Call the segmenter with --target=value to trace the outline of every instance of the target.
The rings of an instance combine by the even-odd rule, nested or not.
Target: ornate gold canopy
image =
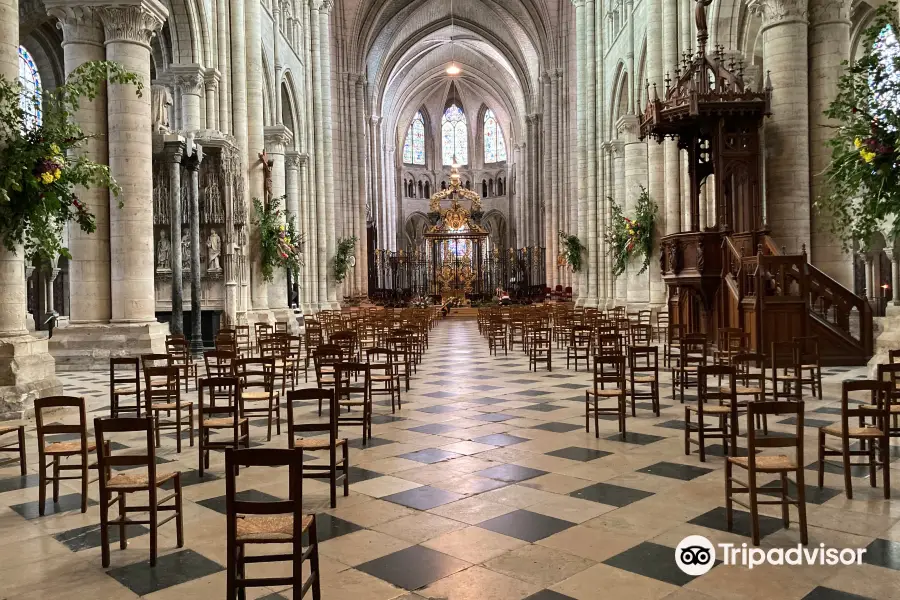
[[[430,200],[430,214],[436,218],[431,227],[426,233],[433,235],[445,235],[466,230],[466,234],[487,235],[486,231],[480,224],[480,217],[482,210],[481,198],[477,193],[462,186],[458,168],[454,165],[451,170],[449,187],[434,194]],[[451,204],[447,209],[441,209],[441,202],[450,198]],[[471,208],[467,209],[460,203],[460,199],[471,201]]]

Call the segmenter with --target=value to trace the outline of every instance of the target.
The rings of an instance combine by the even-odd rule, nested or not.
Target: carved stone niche
[[[201,292],[201,309],[207,311],[226,311],[225,282],[230,281],[242,282],[243,277],[232,258],[237,241],[241,238],[247,217],[244,193],[243,169],[239,153],[232,137],[210,132],[195,140],[205,149],[199,173],[199,192]],[[153,155],[153,178],[154,244],[157,254],[154,258],[156,268],[156,312],[170,312],[172,308],[172,256],[159,255],[174,243],[182,243],[183,250],[182,265],[184,309],[188,311],[191,297],[189,234],[183,243],[181,234],[190,232],[190,212],[192,204],[189,189],[189,172],[182,166],[181,179],[182,214],[179,227],[172,228],[172,223],[180,220],[172,212],[169,168],[164,153],[160,152]]]

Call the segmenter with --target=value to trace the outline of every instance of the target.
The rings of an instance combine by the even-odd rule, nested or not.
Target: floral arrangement
[[[111,176],[108,166],[95,163],[78,151],[94,136],[84,131],[73,118],[83,100],[94,100],[106,82],[134,85],[137,96],[141,96],[143,87],[140,77],[114,62],[95,61],[83,64],[70,73],[65,83],[53,90],[29,93],[16,81],[11,82],[0,76],[0,237],[7,250],[14,252],[23,245],[26,260],[46,263],[60,256],[71,258],[71,254],[62,244],[63,229],[69,221],[75,221],[84,232],[92,233],[96,228],[94,216],[75,193],[78,188],[108,188],[115,197],[122,191]],[[34,117],[32,111],[39,108],[41,112],[40,122]]]
[[[276,269],[288,269],[296,279],[303,264],[302,251],[303,237],[297,233],[292,215],[286,213],[284,219],[279,208],[284,197],[274,198],[266,205],[258,198],[253,198],[253,203],[256,216],[255,223],[259,226],[263,277],[265,281],[272,281]]]
[[[560,241],[562,245],[560,256],[565,262],[571,266],[573,272],[580,272],[582,265],[582,258],[585,248],[576,235],[566,233],[560,229],[559,234]]]
[[[644,273],[649,266],[653,247],[653,241],[657,207],[650,197],[648,191],[642,186],[640,195],[638,199],[635,218],[631,219],[624,216],[622,208],[609,198],[611,210],[611,220],[605,235],[605,239],[613,259],[613,274],[617,277],[624,273],[628,262],[635,256],[643,257],[642,266],[638,274]]]
[[[355,258],[353,255],[353,251],[358,240],[356,236],[339,239],[335,256],[333,262],[333,273],[336,281],[339,283],[343,282],[349,269],[355,265]]]
[[[855,243],[866,246],[874,233],[892,221],[893,237],[900,233],[900,155],[900,47],[894,34],[899,31],[897,19],[897,3],[892,1],[878,9],[872,23],[862,36],[863,55],[851,64],[845,61],[846,73],[839,79],[837,96],[824,114],[837,121],[834,135],[829,142],[832,152],[830,164],[823,174],[827,182],[827,192],[815,200],[817,208],[829,217],[832,229],[847,250]]]

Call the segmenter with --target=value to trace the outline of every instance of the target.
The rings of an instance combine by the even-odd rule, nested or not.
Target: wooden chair
[[[684,392],[687,387],[697,387],[699,368],[707,365],[708,345],[705,334],[698,333],[684,335],[680,340],[678,364],[673,367],[673,399],[677,388],[679,394],[680,402],[684,405]]]
[[[597,341],[593,348],[596,356],[624,356],[624,345],[623,340],[617,332],[612,332],[597,334]]]
[[[214,337],[214,348],[219,351],[230,352],[236,354],[238,353],[238,347],[235,335],[233,334],[221,332]]]
[[[110,358],[110,417],[118,417],[120,413],[134,413],[136,417],[141,417],[141,395],[140,362],[138,358]],[[134,404],[121,406],[119,398],[123,397],[134,396]],[[119,367],[127,367],[127,375],[123,375],[124,369]]]
[[[330,344],[323,344],[318,347],[313,356],[317,387],[321,389],[330,389],[335,390],[336,386],[336,365],[344,359],[342,350],[339,346]],[[320,417],[322,413],[322,405],[319,401],[318,413]]]
[[[685,455],[691,455],[691,444],[698,444],[700,461],[705,463],[706,453],[706,439],[721,439],[726,454],[736,451],[738,406],[735,394],[735,370],[732,366],[700,364],[697,373],[698,395],[696,406],[689,403],[685,405],[685,424],[684,435]],[[727,377],[728,387],[709,383],[712,377],[719,378]],[[718,419],[718,425],[707,424],[706,416]],[[695,423],[691,418],[692,413],[698,415]],[[697,433],[697,440],[691,435]]]
[[[343,493],[345,497],[349,495],[349,439],[339,437],[338,426],[340,411],[334,390],[312,389],[292,390],[287,396],[288,434],[288,448],[299,448],[305,451],[328,451],[328,464],[304,464],[302,470],[302,477],[307,478],[327,479],[330,486],[330,508],[337,508],[337,483],[343,482]],[[313,400],[327,401],[329,408],[329,418],[327,423],[309,423],[303,424],[296,422],[293,403]],[[310,438],[305,438],[301,435],[307,433],[318,434],[326,432],[327,436],[318,435]],[[337,454],[339,447],[343,457],[338,461]]]
[[[666,333],[667,336],[664,349],[664,366],[667,368],[676,368],[676,364],[680,357],[680,349],[681,339],[684,334],[684,326],[680,324],[671,324],[667,326]]]
[[[190,446],[194,447],[193,410],[193,402],[182,400],[178,368],[174,366],[144,366],[145,384],[145,410],[148,416],[152,416],[156,433],[156,448],[161,446],[161,429],[174,429],[176,433],[176,452],[181,453],[182,429],[186,427],[189,433]],[[186,408],[188,413],[185,421],[183,413]],[[166,412],[166,419],[162,419],[162,412]],[[175,416],[171,418],[174,410]],[[161,386],[158,382],[163,382]]]
[[[586,431],[590,433],[590,416],[594,415],[595,437],[599,439],[599,422],[601,414],[616,414],[618,419],[618,429],[624,438],[626,431],[626,400],[625,357],[620,355],[601,355],[594,357],[593,384],[593,390],[585,390],[585,415]],[[615,400],[615,406],[601,406],[600,401]]]
[[[890,437],[900,437],[900,363],[877,364],[877,380],[889,382],[891,386],[891,394],[890,411],[891,417],[888,429]]]
[[[96,469],[98,464],[90,462],[90,455],[96,448],[95,444],[88,440],[86,413],[84,398],[69,396],[53,396],[35,399],[34,406],[37,431],[39,462],[39,513],[42,517],[45,513],[46,491],[47,482],[52,483],[54,504],[59,500],[59,481],[81,479],[81,512],[85,513],[87,509],[89,484],[93,482],[89,477],[89,469]],[[45,411],[51,411],[75,407],[78,412],[78,424],[45,423]],[[62,459],[81,459],[77,464],[61,464]],[[64,471],[79,471],[79,475],[69,476],[60,475]],[[52,457],[52,462],[47,462],[47,456]],[[52,476],[46,473],[52,467]],[[78,439],[70,439],[73,433]],[[58,435],[64,436],[61,440]],[[52,436],[48,441],[47,436]]]
[[[235,369],[237,357],[235,352],[220,350],[204,351],[204,360],[206,371],[208,377],[231,377],[235,376]]]
[[[190,344],[184,339],[176,339],[166,340],[166,349],[167,353],[172,359],[170,364],[178,369],[182,381],[185,387],[185,392],[190,392],[190,388],[189,384],[192,377],[196,388],[198,376],[197,366],[190,351]]]
[[[808,539],[805,493],[803,448],[804,426],[804,403],[800,401],[761,401],[748,404],[747,413],[747,456],[728,456],[725,467],[726,481],[726,520],[728,532],[733,530],[733,504],[737,504],[749,510],[751,519],[751,531],[752,543],[756,546],[760,545],[759,505],[781,505],[783,523],[786,529],[790,525],[789,506],[794,505],[798,508],[801,543],[807,545]],[[795,418],[795,434],[783,436],[758,438],[754,423],[767,420],[768,415],[779,416],[790,415]],[[780,480],[780,498],[773,500],[759,500],[758,474],[778,475]],[[769,455],[757,454],[757,450],[768,448],[794,448],[794,457],[786,454]],[[797,498],[790,497],[788,475],[793,472],[795,477]],[[734,477],[734,466],[747,470],[747,482]],[[748,494],[747,503],[734,497],[738,494]]]
[[[398,380],[402,377],[405,383],[405,391],[410,391],[411,361],[408,341],[405,337],[393,336],[387,338],[386,343],[388,348],[392,354],[392,359],[396,375]]]
[[[272,326],[267,323],[254,323],[254,336],[255,346],[258,350],[259,346],[259,342],[262,337],[273,334],[273,330]]]
[[[199,476],[203,477],[205,469],[209,469],[210,450],[217,449],[249,447],[249,419],[242,414],[241,381],[237,376],[211,376],[200,380],[198,390],[199,407],[198,412],[199,454]],[[230,439],[221,439],[213,441],[211,437],[213,432],[231,434]]]
[[[800,379],[799,385],[801,389],[805,385],[810,385],[812,395],[822,399],[822,372],[818,338],[817,336],[808,336],[804,337],[794,337],[793,342],[798,343]]]
[[[246,357],[251,353],[251,344],[250,329],[249,325],[237,325],[234,327],[235,331],[235,339],[237,354]]]
[[[529,342],[529,368],[537,372],[538,363],[542,363],[546,364],[548,372],[552,370],[552,330],[548,327],[541,327],[533,329],[533,334]]]
[[[275,334],[261,338],[259,344],[259,356],[262,358],[272,358],[274,363],[274,382],[276,389],[280,388],[280,396],[284,397],[287,387],[287,382],[291,377],[291,367],[288,355],[289,351],[287,343],[287,337],[280,334]]]
[[[514,350],[517,344],[524,350],[525,344],[525,323],[524,314],[518,313],[511,316],[508,328],[509,339],[508,342],[509,347]]]
[[[12,441],[0,442],[0,453],[13,453],[18,454],[18,460],[20,468],[20,474],[24,477],[27,473],[26,447],[25,440],[25,425],[0,425],[0,438],[12,433],[16,433],[16,441]],[[17,459],[13,458],[0,464],[4,465]]]
[[[667,311],[661,310],[657,312],[656,319],[655,335],[658,342],[662,343],[668,339],[669,321],[669,315]]]
[[[629,332],[630,344],[637,346],[649,346],[652,338],[652,328],[649,324],[637,323],[633,323],[630,325]]]
[[[336,365],[335,378],[336,382],[335,393],[339,409],[347,408],[347,413],[339,412],[339,423],[345,425],[362,425],[362,444],[366,447],[368,440],[372,435],[371,369],[369,364],[356,362],[341,362]],[[361,408],[361,414],[354,411],[357,408]]]
[[[358,360],[359,356],[359,347],[357,334],[353,331],[349,330],[338,331],[332,334],[329,339],[329,343],[340,347],[344,358],[348,360]]]
[[[508,355],[508,340],[505,323],[499,315],[491,318],[488,324],[488,340],[489,354],[497,355],[500,348],[504,349],[504,356]]]
[[[267,419],[267,441],[271,441],[273,414],[275,418],[277,435],[280,435],[280,399],[279,392],[275,390],[275,358],[243,358],[238,360],[236,364],[236,372],[241,382],[241,392],[239,396],[241,415],[249,419],[252,415],[265,415]]]
[[[660,416],[658,350],[656,346],[644,345],[637,345],[628,347],[630,392],[632,416],[636,416],[635,404],[638,399],[651,401],[652,409],[656,416]],[[636,387],[637,383],[649,386],[649,391],[639,391]]]
[[[308,382],[308,375],[310,363],[317,348],[324,343],[323,333],[321,327],[315,326],[307,323],[304,332],[304,344],[306,348],[304,363],[304,369],[305,381]]]
[[[840,423],[819,428],[818,441],[818,482],[820,489],[824,484],[824,466],[828,456],[841,456],[841,462],[829,461],[833,464],[840,464],[843,469],[845,492],[848,499],[852,499],[851,469],[855,466],[868,466],[870,485],[874,488],[877,483],[876,469],[881,466],[883,476],[884,498],[890,499],[890,446],[889,423],[891,411],[891,388],[888,382],[868,380],[856,381],[843,381],[842,386],[841,415]],[[853,394],[869,395],[868,404],[852,404],[849,397]],[[828,446],[827,441],[829,436],[840,440],[840,446]],[[868,457],[866,462],[851,463],[852,456]],[[851,442],[859,443],[858,449],[851,449]],[[851,419],[857,420],[852,426]]]
[[[578,371],[578,363],[580,359],[584,359],[586,371],[590,369],[589,361],[592,354],[593,330],[591,326],[576,326],[572,328],[567,349],[567,371],[570,367],[570,360],[574,358],[575,370]]]
[[[370,391],[373,401],[375,396],[389,395],[391,403],[392,414],[396,412],[395,405],[395,394],[397,407],[402,408],[400,376],[393,364],[393,353],[387,348],[375,347],[366,349],[366,361],[370,366],[372,387]]]
[[[321,600],[318,546],[315,515],[302,513],[302,482],[303,450],[267,449],[227,449],[225,453],[226,473],[226,599],[246,598],[246,588],[292,586],[292,597],[299,600],[311,589],[313,600]],[[252,467],[288,467],[288,500],[257,502],[240,500],[237,487],[237,465]],[[247,577],[246,565],[270,562],[287,562],[292,564],[292,576]],[[246,550],[248,545],[260,545],[265,544],[291,544],[290,551],[249,556]],[[303,580],[303,563],[309,561],[310,575]]]
[[[739,408],[744,407],[754,402],[761,402],[766,400],[766,386],[767,382],[766,367],[766,358],[763,354],[747,352],[742,352],[731,356],[730,363],[735,369],[737,382],[735,392]],[[761,421],[756,423],[757,428],[762,428],[764,434],[768,434],[766,413],[757,413]]]
[[[771,346],[770,363],[772,382],[772,395],[774,401],[783,398],[801,400],[802,394],[800,360],[800,345],[793,341],[782,341],[780,342],[772,342]],[[781,382],[781,389],[778,388]]]
[[[102,564],[104,568],[110,567],[109,528],[118,526],[120,550],[127,547],[126,526],[131,525],[148,525],[150,530],[150,567],[156,566],[158,529],[164,524],[174,519],[176,524],[177,548],[184,547],[182,498],[180,472],[157,473],[152,417],[127,417],[94,420],[100,478],[100,524]],[[114,433],[145,433],[146,453],[142,454],[125,453],[113,455],[107,434]],[[126,498],[129,493],[146,493],[149,497],[146,505],[128,506]],[[160,497],[159,488],[172,481],[173,492]],[[113,520],[109,520],[109,508],[118,503],[119,517]],[[139,520],[129,519],[127,513],[149,513],[148,518]],[[125,471],[113,473],[113,467],[145,467]],[[169,512],[174,513],[162,520],[158,518],[158,512]]]
[[[289,330],[288,329],[288,321],[277,321],[274,325],[274,334],[288,334]]]

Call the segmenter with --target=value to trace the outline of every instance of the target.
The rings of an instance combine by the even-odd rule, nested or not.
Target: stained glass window
[[[20,45],[18,49],[19,75],[19,81],[22,88],[20,99],[20,106],[26,117],[24,125],[29,129],[42,123],[41,98],[41,80],[38,70],[30,53]]]
[[[874,51],[879,57],[880,65],[885,75],[882,81],[876,81],[870,77],[870,84],[873,91],[874,104],[873,108],[875,112],[891,109],[898,103],[900,90],[900,70],[897,69],[897,65],[900,60],[900,45],[892,28],[889,24],[881,32],[874,46]]]
[[[421,112],[417,112],[408,130],[403,151],[403,163],[413,165],[425,165],[425,134],[424,119]]]
[[[464,165],[468,164],[467,120],[465,114],[459,106],[454,103],[446,109],[442,118],[442,161],[444,165],[452,165],[455,157],[458,165]]]
[[[507,154],[503,132],[495,115],[491,109],[487,109],[484,115],[484,162],[487,164],[507,161]]]

